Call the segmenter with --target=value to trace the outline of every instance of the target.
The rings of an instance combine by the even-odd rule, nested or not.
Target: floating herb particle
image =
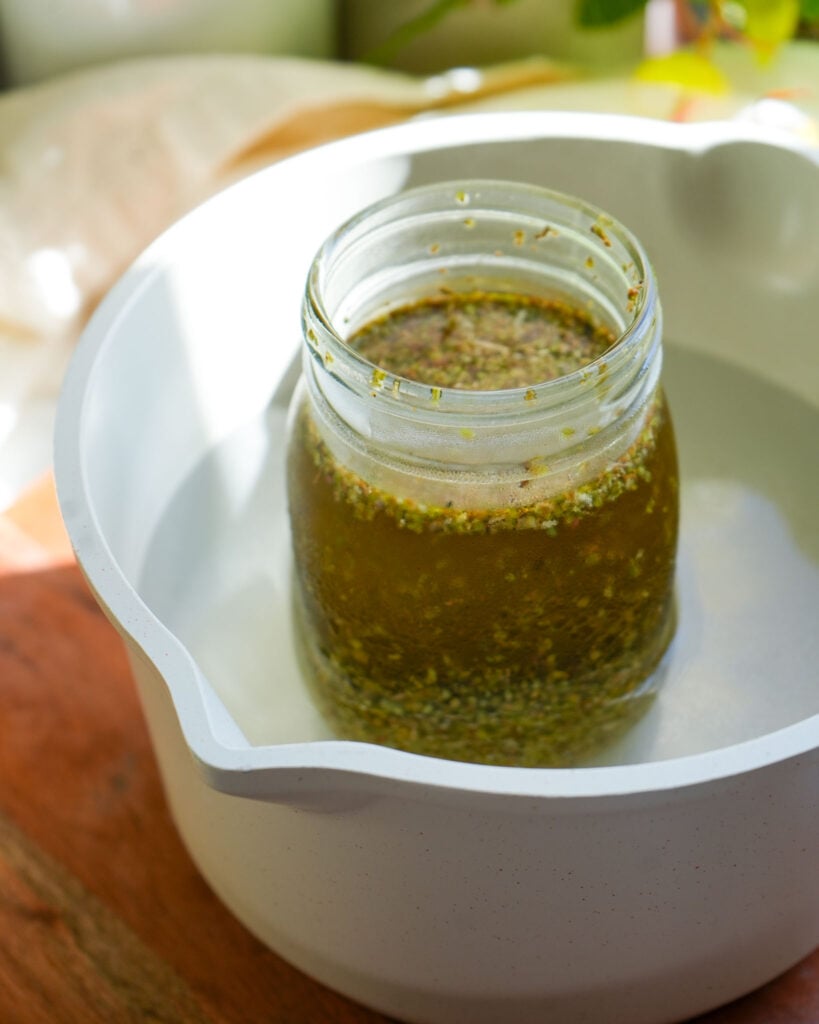
[[[540,476],[544,475],[549,471],[549,467],[542,458],[536,457],[527,461],[524,465],[525,471],[533,476]]]
[[[611,247],[612,243],[610,239],[603,228],[598,222],[590,226],[591,232],[601,239],[605,246]]]

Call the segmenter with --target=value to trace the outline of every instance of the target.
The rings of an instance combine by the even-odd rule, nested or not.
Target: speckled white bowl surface
[[[63,514],[82,568],[128,649],[176,822],[206,879],[248,927],[289,960],[326,983],[397,1018],[432,1024],[670,1024],[738,996],[787,968],[819,943],[819,758],[817,473],[819,273],[819,157],[747,126],[681,126],[605,116],[520,113],[425,120],[329,145],[273,166],[205,203],[152,245],[107,297],[85,332],[64,386],[57,422],[56,471]],[[305,271],[322,238],[355,209],[400,188],[457,177],[510,177],[580,195],[614,214],[642,238],[658,273],[666,320],[666,380],[681,450],[683,519],[678,584],[680,620],[669,676],[656,707],[620,745],[582,769],[532,770],[453,763],[331,738],[298,674],[290,629],[290,557],[282,477],[283,436]]]

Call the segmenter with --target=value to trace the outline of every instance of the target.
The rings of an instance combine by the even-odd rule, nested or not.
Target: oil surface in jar
[[[463,295],[445,294],[403,307],[365,325],[348,342],[379,369],[432,386],[469,390],[495,390],[524,387],[564,376],[596,360],[616,340],[612,332],[565,303],[522,295],[469,293]]]
[[[677,529],[677,477],[673,432],[661,393],[656,395],[631,446],[593,480],[543,500],[500,508],[463,508],[456,501],[433,507],[376,488],[334,459],[305,406],[297,416],[289,459],[289,493],[299,576],[298,599],[303,655],[324,711],[340,736],[458,760],[533,766],[575,764],[640,714],[650,700],[643,687],[661,658],[673,630],[672,588]],[[580,368],[604,352],[614,338],[575,309],[518,296],[471,295],[419,302],[368,325],[349,342],[380,368],[436,386],[486,390],[527,385]]]

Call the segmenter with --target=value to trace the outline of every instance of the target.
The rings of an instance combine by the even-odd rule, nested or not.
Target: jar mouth
[[[511,413],[517,417],[582,398],[592,389],[611,391],[627,366],[648,357],[646,347],[659,342],[657,286],[647,255],[637,238],[614,217],[583,199],[534,185],[509,181],[475,179],[434,183],[390,196],[360,211],[337,229],[320,248],[308,276],[303,309],[304,327],[310,353],[331,375],[356,392],[438,415]],[[387,312],[440,293],[445,279],[447,295],[486,290],[543,295],[590,309],[590,318],[613,330],[614,342],[594,359],[568,374],[509,388],[470,389],[431,385],[379,367],[346,340],[359,327]],[[363,286],[345,273],[347,267],[365,260],[369,252],[372,269]],[[399,272],[389,265],[394,253],[404,256]],[[348,314],[352,308],[359,314],[354,322]]]

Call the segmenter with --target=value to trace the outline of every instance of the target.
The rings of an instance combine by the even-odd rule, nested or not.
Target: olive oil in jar
[[[424,281],[410,302],[393,301],[378,316],[365,317],[347,337],[326,338],[324,311],[312,320],[308,289],[306,387],[294,411],[289,456],[289,486],[303,660],[322,707],[339,735],[460,760],[536,766],[575,764],[638,716],[650,700],[657,669],[673,632],[672,592],[677,530],[677,476],[673,433],[658,380],[659,338],[653,281],[626,276],[621,318],[643,316],[643,332],[626,330],[587,301],[541,285],[542,221],[519,214],[529,201],[549,205],[551,234],[563,198],[522,187],[509,212],[509,248],[493,237],[494,273],[465,273],[461,260],[456,284]],[[599,218],[580,206],[589,227],[584,266],[593,284],[595,256],[605,261]],[[519,288],[508,266],[522,233],[530,238],[530,262]],[[506,185],[482,183],[472,189],[493,212]],[[434,200],[445,207],[449,196],[462,193],[441,185]],[[471,233],[482,220],[476,210],[462,227]],[[643,260],[631,263],[636,275],[648,273]],[[333,366],[346,361],[351,372],[338,374]]]

